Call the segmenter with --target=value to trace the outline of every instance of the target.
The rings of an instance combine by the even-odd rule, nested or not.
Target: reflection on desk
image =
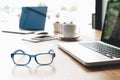
[[[28,80],[30,76],[44,77],[47,77],[53,75],[55,71],[55,68],[51,65],[47,66],[38,66],[34,69],[29,66],[15,66],[12,71],[12,74],[13,76],[18,78],[22,80],[22,79],[26,78],[27,79],[28,77]]]

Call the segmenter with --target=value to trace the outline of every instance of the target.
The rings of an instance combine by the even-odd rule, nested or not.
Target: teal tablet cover
[[[45,6],[40,6],[38,7],[22,7],[22,11],[20,19],[19,27],[20,29],[31,30],[44,30],[45,26],[46,18],[47,11],[47,7]]]

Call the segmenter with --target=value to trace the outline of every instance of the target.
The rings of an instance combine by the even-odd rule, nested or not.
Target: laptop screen
[[[22,7],[22,13],[20,19],[20,24],[19,25],[20,29],[29,30],[44,30],[45,28],[46,17],[47,11],[47,6],[38,6],[36,7]]]
[[[101,40],[105,42],[109,43],[118,47],[120,47],[120,1],[119,0],[117,1],[109,0],[111,1],[108,1],[106,12],[105,17],[103,28],[103,32]]]

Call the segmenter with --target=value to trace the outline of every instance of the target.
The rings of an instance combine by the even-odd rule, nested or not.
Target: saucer
[[[61,35],[58,37],[62,40],[65,40],[70,41],[77,40],[79,37],[79,35],[75,35],[74,37],[65,37],[62,35]]]

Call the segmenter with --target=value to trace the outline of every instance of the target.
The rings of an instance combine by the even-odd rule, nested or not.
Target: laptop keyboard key
[[[112,59],[113,57],[118,58],[120,58],[120,50],[117,49],[106,45],[98,42],[93,42],[91,43],[79,43],[82,45],[97,52],[102,54]]]

